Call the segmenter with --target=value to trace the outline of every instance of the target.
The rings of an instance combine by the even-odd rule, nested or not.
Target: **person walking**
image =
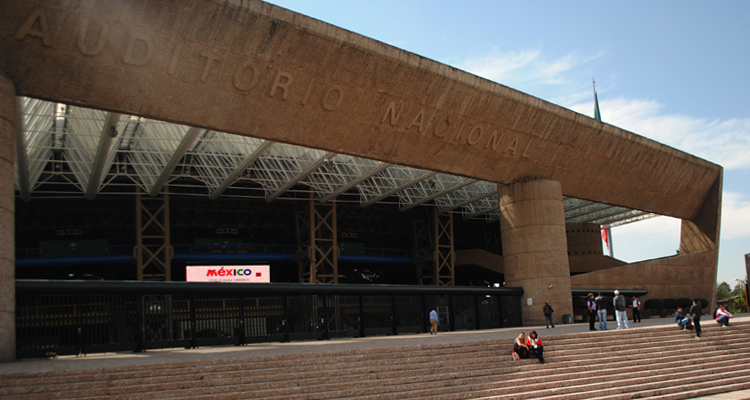
[[[624,296],[620,294],[619,289],[614,291],[615,296],[613,299],[613,303],[615,310],[615,314],[617,322],[617,329],[629,329],[627,314],[626,313],[626,302]]]
[[[597,312],[599,320],[599,330],[609,330],[607,324],[607,319],[606,300],[600,291],[595,299],[597,308]]]
[[[431,332],[430,330],[431,335],[437,335],[438,323],[438,317],[437,313],[435,309],[432,309],[432,310],[429,315],[430,322],[431,326]]]
[[[692,318],[696,333],[696,338],[700,338],[700,335],[702,331],[700,323],[700,319],[702,315],[702,305],[698,299],[694,299],[693,304],[690,308],[688,313]]]
[[[640,311],[641,307],[641,303],[637,297],[633,296],[632,306],[633,312],[634,323],[639,322],[640,324],[641,320]]]
[[[589,327],[590,331],[595,331],[595,323],[597,312],[596,313],[597,308],[596,301],[595,303],[593,292],[588,294],[587,306],[589,314]]]
[[[554,311],[552,307],[549,303],[549,301],[545,301],[545,305],[543,307],[543,312],[545,317],[545,321],[547,329],[549,329],[550,324],[554,329],[555,327],[553,320],[552,315]]]

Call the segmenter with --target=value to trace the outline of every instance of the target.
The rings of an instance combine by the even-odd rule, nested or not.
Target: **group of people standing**
[[[633,312],[634,323],[641,322],[640,310],[642,305],[639,299],[635,296],[633,296],[631,305],[628,306],[624,296],[619,291],[615,289],[614,294],[613,303],[617,325],[617,329],[628,329],[629,327],[626,311],[628,307],[632,308]],[[589,315],[589,329],[592,331],[598,330],[595,327],[596,318],[599,317],[599,330],[608,330],[607,321],[606,299],[600,291],[595,298],[592,292],[588,294],[587,307]]]

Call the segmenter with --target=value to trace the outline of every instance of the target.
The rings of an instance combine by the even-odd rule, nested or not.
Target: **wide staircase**
[[[740,322],[724,328],[706,319],[702,339],[695,339],[693,331],[681,331],[674,325],[616,331],[580,333],[556,336],[544,336],[546,365],[535,359],[512,361],[510,354],[512,347],[508,340],[429,345],[235,359],[29,373],[0,374],[0,399],[354,399],[603,399],[614,400],[639,398],[684,399],[726,392],[750,389],[750,322]]]

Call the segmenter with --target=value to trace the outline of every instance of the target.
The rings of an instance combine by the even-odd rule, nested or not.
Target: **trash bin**
[[[571,324],[572,322],[572,318],[570,314],[566,314],[564,315],[563,316],[563,324]]]

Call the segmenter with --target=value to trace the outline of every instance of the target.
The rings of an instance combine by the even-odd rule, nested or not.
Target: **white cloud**
[[[721,233],[721,240],[729,240],[745,238],[750,238],[750,201],[740,193],[724,192],[722,200]],[[746,248],[750,253],[750,245]]]
[[[562,104],[580,101],[593,95],[591,90],[582,90],[580,83],[592,78],[586,76],[586,71],[583,67],[588,63],[604,55],[604,51],[588,56],[584,56],[574,53],[561,56],[554,59],[545,58],[540,50],[530,50],[502,53],[495,48],[490,56],[467,60],[459,64],[458,67],[472,73],[507,86],[547,99],[553,103]],[[544,97],[547,93],[552,95]]]
[[[600,107],[603,111],[603,118],[606,122],[721,165],[726,169],[746,169],[750,167],[750,119],[712,120],[681,115],[663,115],[658,112],[663,108],[660,103],[652,100],[628,99],[600,100]],[[593,102],[576,104],[568,107],[575,111],[585,113],[593,108]]]
[[[616,227],[612,229],[614,253],[615,258],[628,262],[635,262],[674,255],[679,247],[681,220],[673,218],[661,216],[646,220]]]

